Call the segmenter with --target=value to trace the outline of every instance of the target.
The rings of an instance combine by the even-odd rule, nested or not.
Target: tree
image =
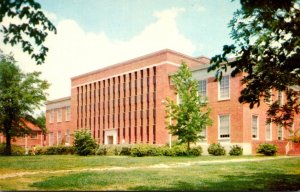
[[[282,105],[276,100],[271,103],[267,112],[269,118],[268,122],[274,122],[287,128],[291,127],[294,118],[300,111],[299,95],[300,81],[300,5],[299,0],[241,0],[241,9],[237,10],[229,24],[231,28],[231,36],[234,41],[234,45],[224,45],[222,54],[214,56],[211,61],[211,65],[208,71],[217,70],[216,77],[219,81],[222,77],[222,71],[227,70],[227,66],[233,68],[231,75],[233,77],[239,73],[243,73],[242,83],[246,86],[241,92],[239,99],[239,103],[249,103],[250,109],[255,106],[259,107],[261,102],[269,99],[272,95],[270,90],[275,90],[285,92],[287,96],[287,102]],[[228,56],[236,56],[234,61],[229,62]]]
[[[180,103],[176,104],[172,99],[168,98],[165,100],[166,122],[167,127],[170,131],[172,135],[178,136],[178,140],[182,143],[188,143],[188,149],[190,149],[190,143],[194,143],[204,137],[200,135],[202,130],[206,128],[207,125],[211,125],[212,121],[209,117],[210,111],[206,106],[206,102],[203,102],[203,98],[198,95],[197,81],[192,78],[192,74],[188,67],[186,63],[182,63],[182,64],[177,72],[171,76],[171,80],[174,86],[175,90],[178,95],[180,99]]]
[[[50,31],[56,33],[56,28],[48,19],[41,10],[41,5],[33,0],[1,0],[0,7],[0,33],[2,33],[4,38],[3,41],[6,44],[10,44],[13,46],[17,44],[21,45],[24,52],[26,52],[39,64],[44,63],[48,48],[43,45],[44,41]],[[11,22],[8,26],[4,23],[5,19],[18,20],[18,22]]]
[[[1,56],[0,61],[0,131],[6,136],[6,142],[5,155],[11,155],[11,139],[31,132],[30,128],[27,127],[25,122],[28,121],[32,122],[34,118],[32,114],[37,109],[41,106],[42,102],[46,100],[46,95],[45,90],[47,90],[49,86],[47,81],[39,79],[41,72],[23,73],[17,65],[12,57]]]

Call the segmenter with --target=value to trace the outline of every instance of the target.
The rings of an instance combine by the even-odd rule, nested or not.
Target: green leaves
[[[33,0],[2,0],[0,6],[0,32],[3,33],[4,38],[3,41],[5,44],[9,44],[13,46],[20,44],[22,47],[24,52],[26,52],[39,64],[44,63],[48,50],[43,44],[49,32],[54,32],[56,35],[56,29],[54,25],[48,19],[41,10],[41,5]],[[12,23],[8,26],[1,26],[1,22],[7,17],[12,18],[19,17],[21,24],[14,24]]]
[[[30,131],[30,130],[26,125],[25,121],[29,121],[33,123],[36,123],[35,119],[32,116],[34,110],[39,108],[43,103],[46,99],[46,91],[49,87],[48,82],[40,79],[41,72],[23,73],[18,66],[16,66],[14,59],[7,56],[2,56],[0,53],[0,121],[0,131],[10,138],[14,136],[19,136]]]
[[[206,126],[211,124],[211,121],[209,117],[210,110],[206,110],[206,104],[202,102],[200,96],[198,95],[197,82],[192,78],[192,74],[188,67],[185,63],[182,63],[178,71],[173,76],[172,74],[171,80],[175,87],[175,91],[178,95],[180,102],[176,104],[171,98],[166,98],[165,102],[166,120],[166,125],[170,131],[172,135],[177,135],[181,143],[188,143],[188,147],[191,142],[196,142],[201,138],[200,133]],[[207,112],[201,112],[202,109]]]
[[[249,103],[250,108],[260,105],[260,101],[266,96],[265,93],[272,89],[286,92],[291,91],[295,93],[287,95],[287,100],[293,99],[295,102],[287,102],[288,106],[276,106],[275,104],[270,108],[268,112],[274,123],[281,122],[287,124],[292,121],[295,115],[299,113],[300,103],[295,101],[299,100],[298,88],[294,89],[294,87],[300,86],[300,69],[299,65],[300,61],[300,4],[300,0],[270,0],[266,1],[242,0],[241,2],[242,8],[236,11],[228,26],[231,28],[231,38],[235,41],[235,45],[225,45],[221,54],[214,56],[211,60],[211,64],[209,71],[216,70],[216,80],[222,79],[222,71],[226,71],[228,66],[234,69],[231,74],[233,77],[243,72],[242,84],[246,85],[242,91],[239,100],[242,103]],[[227,62],[229,56],[235,56],[234,61]],[[270,111],[282,111],[276,114]],[[290,95],[298,95],[291,98]]]

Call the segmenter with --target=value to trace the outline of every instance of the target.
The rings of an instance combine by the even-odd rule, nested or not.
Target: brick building
[[[234,144],[238,144],[243,146],[245,154],[251,154],[259,143],[267,141],[286,147],[287,142],[282,140],[290,135],[287,131],[272,124],[265,125],[267,104],[263,104],[257,109],[250,110],[247,104],[239,104],[238,99],[242,86],[240,82],[242,75],[233,78],[229,76],[230,71],[227,72],[221,82],[214,81],[214,74],[207,72],[209,59],[204,57],[195,58],[170,50],[163,50],[157,52],[71,78],[71,97],[64,98],[47,102],[46,123],[49,133],[47,140],[48,145],[64,143],[72,143],[71,135],[76,129],[86,128],[90,130],[92,135],[99,144],[127,144],[138,143],[161,144],[169,143],[170,136],[165,126],[165,113],[162,101],[168,96],[175,100],[176,96],[170,84],[170,74],[174,73],[183,61],[187,63],[192,70],[194,78],[199,81],[199,94],[207,97],[209,106],[212,110],[211,117],[213,121],[213,125],[205,130],[202,134],[206,135],[206,139],[199,143],[205,148],[210,143],[219,142],[228,147]],[[274,90],[272,100],[280,99],[284,103],[284,95]],[[300,124],[298,116],[294,124],[294,129],[299,129]]]

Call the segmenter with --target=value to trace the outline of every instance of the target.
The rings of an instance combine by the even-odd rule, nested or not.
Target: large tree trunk
[[[190,150],[190,142],[188,140],[188,144],[187,149]]]
[[[9,132],[10,127],[6,125],[5,124],[5,129],[6,143],[4,154],[10,156],[11,154],[11,139],[10,130]]]

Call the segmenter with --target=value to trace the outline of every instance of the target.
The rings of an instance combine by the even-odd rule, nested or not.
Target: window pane
[[[200,80],[199,82],[198,80],[198,92],[201,97],[206,97],[207,95],[206,91],[206,87],[207,83],[206,82],[208,81],[204,80]]]
[[[266,138],[267,140],[271,140],[271,126],[272,125],[268,124],[266,126]]]
[[[221,99],[225,99],[229,98],[229,76],[223,76],[219,86],[220,86],[219,98]]]
[[[229,128],[230,124],[229,126],[229,115],[222,115],[224,116],[219,116],[219,123],[220,121],[219,128],[220,133],[219,137],[222,138],[228,138],[230,137]]]
[[[252,138],[258,138],[258,116],[252,116]]]

